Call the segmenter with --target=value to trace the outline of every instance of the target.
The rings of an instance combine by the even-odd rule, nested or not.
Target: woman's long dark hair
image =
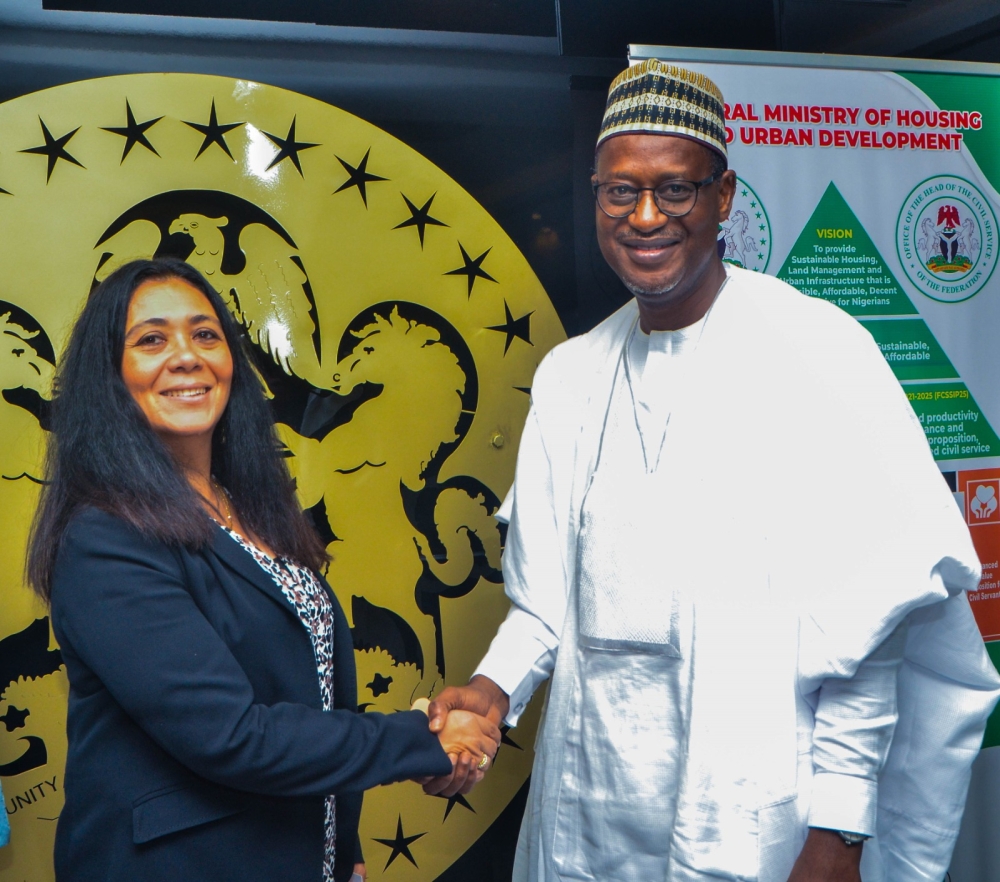
[[[131,261],[111,274],[95,288],[75,325],[58,370],[46,464],[46,480],[35,515],[27,558],[27,580],[45,601],[50,598],[52,574],[63,534],[76,511],[91,505],[117,516],[146,535],[172,545],[200,548],[211,542],[216,529],[168,448],[161,442],[125,386],[121,372],[128,307],[137,288],[145,282],[176,278],[201,291],[213,307],[233,357],[233,373],[229,402],[215,430],[212,448],[212,474],[227,490],[244,529],[278,554],[318,570],[329,560],[322,543],[305,518],[295,496],[293,484],[279,450],[279,442],[262,386],[250,363],[241,331],[222,299],[198,271],[185,262],[170,258]]]

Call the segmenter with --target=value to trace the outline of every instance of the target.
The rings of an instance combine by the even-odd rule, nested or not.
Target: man
[[[628,69],[612,83],[593,175],[601,253],[636,298],[592,331],[554,349],[536,372],[513,491],[502,509],[510,524],[503,565],[511,611],[468,687],[446,689],[431,706],[432,729],[460,706],[515,724],[536,686],[552,677],[514,872],[516,880],[852,882],[872,880],[939,880],[945,873],[961,815],[970,769],[1000,682],[984,651],[964,592],[978,584],[979,568],[966,528],[904,395],[869,334],[849,316],[774,279],[723,265],[717,250],[718,225],[729,216],[736,179],[727,167],[722,96],[706,77],[652,61]]]

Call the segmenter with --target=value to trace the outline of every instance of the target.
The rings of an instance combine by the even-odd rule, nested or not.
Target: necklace
[[[211,483],[217,499],[220,500],[225,510],[224,515],[224,519],[229,529],[233,529],[233,516],[228,494],[224,487],[212,476]],[[215,503],[211,506],[220,517],[224,514]]]

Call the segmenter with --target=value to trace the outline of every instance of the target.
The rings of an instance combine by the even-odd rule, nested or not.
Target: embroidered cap
[[[628,133],[648,133],[674,135],[696,139],[727,158],[723,96],[717,86],[704,75],[654,59],[650,59],[631,66],[616,77],[611,85],[597,144],[598,148],[608,137]]]

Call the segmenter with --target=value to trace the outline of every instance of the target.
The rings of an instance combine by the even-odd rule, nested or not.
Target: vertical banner
[[[1000,335],[1000,274],[996,273],[1000,203],[1000,68],[991,73],[988,66],[916,62],[921,71],[893,70],[890,59],[816,59],[817,66],[793,66],[784,58],[763,53],[728,53],[754,63],[714,63],[709,52],[679,54],[670,48],[633,47],[633,60],[655,57],[696,69],[717,83],[725,97],[730,165],[740,178],[732,214],[720,230],[719,251],[725,261],[780,277],[806,295],[827,300],[855,317],[872,335],[906,393],[969,528],[984,571],[979,588],[969,599],[991,659],[1000,667],[1000,389],[997,354]],[[1000,712],[990,718],[983,747],[1000,746]],[[871,500],[885,510],[885,531],[893,530],[892,500]],[[853,62],[873,69],[849,69]]]
[[[782,66],[768,66],[766,54],[760,64],[681,62],[712,77],[725,95],[730,164],[739,177],[732,215],[720,228],[719,249],[725,261],[777,276],[805,294],[827,300],[855,317],[872,335],[906,393],[970,527],[985,572],[979,591],[969,597],[992,656],[1000,657],[1000,572],[1000,387],[996,344],[1000,333],[1000,275],[996,274],[1000,201],[1000,75]],[[654,56],[673,61],[670,51],[638,46],[633,59]],[[985,745],[1000,744],[1000,730],[992,726]],[[886,529],[891,529],[891,501],[886,500]]]
[[[493,516],[510,485],[537,362],[566,335],[547,294],[514,243],[469,193],[416,151],[366,121],[312,98],[257,83],[214,76],[147,74],[72,83],[0,104],[0,490],[0,773],[13,842],[0,851],[0,878],[36,882],[51,880],[53,838],[63,802],[67,682],[45,609],[22,582],[23,551],[42,476],[54,365],[91,287],[128,260],[168,254],[189,261],[216,287],[239,323],[273,406],[299,495],[333,557],[327,575],[352,623],[361,710],[394,713],[450,683],[466,683],[508,609],[499,568],[504,534]],[[431,797],[410,781],[370,791],[359,830],[371,879],[431,881],[439,877],[488,829],[522,789],[530,772],[538,703],[515,732],[505,734],[494,772],[469,796]]]

